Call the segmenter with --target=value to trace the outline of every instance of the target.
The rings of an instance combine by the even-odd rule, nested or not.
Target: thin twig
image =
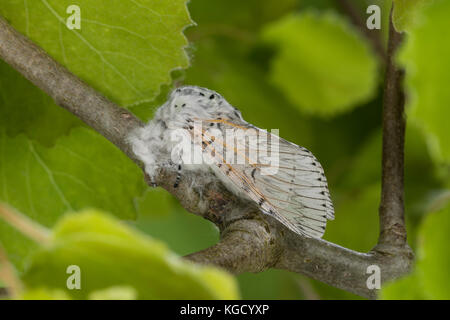
[[[403,86],[404,71],[396,66],[395,61],[395,55],[401,43],[403,36],[395,30],[392,21],[392,11],[391,14],[389,36],[387,68],[385,76],[385,83],[383,103],[383,115],[382,119],[383,125],[382,173],[382,182],[381,201],[379,210],[380,222],[380,232],[379,245],[405,246],[406,242],[406,231],[404,217],[404,155],[405,121],[404,108],[405,100]]]
[[[20,292],[22,288],[22,284],[16,274],[16,271],[13,266],[8,259],[6,253],[0,245],[0,279],[6,287],[5,291],[7,297],[17,297]],[[0,298],[2,298],[2,293],[0,290]]]
[[[48,229],[30,219],[26,216],[18,212],[5,204],[0,203],[0,218],[20,232],[32,240],[38,243],[43,244],[48,242],[50,233]]]

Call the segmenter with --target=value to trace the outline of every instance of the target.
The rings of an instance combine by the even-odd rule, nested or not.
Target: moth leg
[[[182,175],[182,171],[183,167],[182,166],[183,161],[182,159],[183,151],[181,148],[180,151],[179,149],[175,158],[177,159],[175,161],[171,161],[172,165],[175,165],[176,167],[177,172],[174,185],[173,184],[174,189],[178,187],[181,180]]]
[[[172,187],[177,188],[181,180],[182,165],[180,164],[178,164],[177,169],[177,173],[174,185],[174,186]]]
[[[153,163],[149,164],[146,164],[145,168],[145,172],[144,179],[147,184],[153,187],[157,187],[157,184],[155,180],[156,174],[158,170],[159,167],[157,163]]]
[[[157,188],[157,185],[154,179],[154,177],[149,175],[150,174],[145,173],[144,178],[145,182],[149,185],[155,188],[156,186]]]

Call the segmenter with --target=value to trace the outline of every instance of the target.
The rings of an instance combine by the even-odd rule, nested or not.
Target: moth
[[[129,139],[134,152],[145,165],[145,172],[153,179],[159,167],[166,165],[176,166],[178,173],[173,187],[177,187],[184,170],[189,170],[209,172],[222,182],[230,191],[241,197],[254,202],[263,214],[270,215],[296,233],[306,237],[321,238],[324,233],[327,220],[334,220],[334,210],[323,168],[313,154],[305,148],[285,140],[272,133],[261,129],[245,121],[240,112],[215,91],[195,86],[184,86],[173,90],[166,103],[157,110],[153,119],[145,126],[132,133]]]

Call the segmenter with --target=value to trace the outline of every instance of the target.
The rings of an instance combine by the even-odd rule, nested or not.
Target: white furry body
[[[216,154],[222,147],[234,154],[248,154],[255,146],[249,143],[232,148],[221,138],[216,139],[212,132],[221,133],[240,130],[253,130],[260,136],[268,136],[269,140],[260,142],[256,147],[265,151],[271,149],[271,134],[257,128],[243,120],[241,113],[217,93],[208,89],[191,86],[186,86],[174,90],[165,104],[158,109],[154,117],[146,126],[135,131],[129,138],[134,152],[145,165],[145,172],[153,179],[159,167],[172,164],[179,169],[179,176],[175,182],[175,187],[184,170],[210,172],[216,176],[229,190],[258,204],[261,211],[274,217],[290,229],[305,236],[319,238],[323,235],[327,219],[334,219],[334,210],[329,194],[326,179],[320,164],[312,154],[304,148],[277,137],[279,148],[272,152],[278,159],[276,170],[271,174],[265,174],[264,170],[276,168],[273,164],[266,164],[267,157],[258,158],[257,163],[236,164],[228,162],[226,158]],[[198,165],[185,161],[183,152],[196,145],[201,148],[201,152],[209,160]],[[189,139],[173,139],[181,131],[185,131]],[[203,121],[200,127],[193,125],[198,120]],[[196,142],[195,137],[201,137]]]

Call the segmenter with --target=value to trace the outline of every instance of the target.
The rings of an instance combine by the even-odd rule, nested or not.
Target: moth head
[[[226,114],[235,110],[219,93],[209,89],[195,86],[183,86],[173,90],[165,106],[167,115],[171,117],[175,116],[176,117],[180,115],[189,115],[193,117],[213,119],[221,115],[219,114]]]
[[[187,121],[198,119],[214,119],[243,120],[240,111],[231,105],[218,93],[210,89],[194,86],[183,86],[173,90],[169,96],[167,101],[157,112],[155,116],[156,118],[172,124],[177,127],[181,127],[185,126]]]

